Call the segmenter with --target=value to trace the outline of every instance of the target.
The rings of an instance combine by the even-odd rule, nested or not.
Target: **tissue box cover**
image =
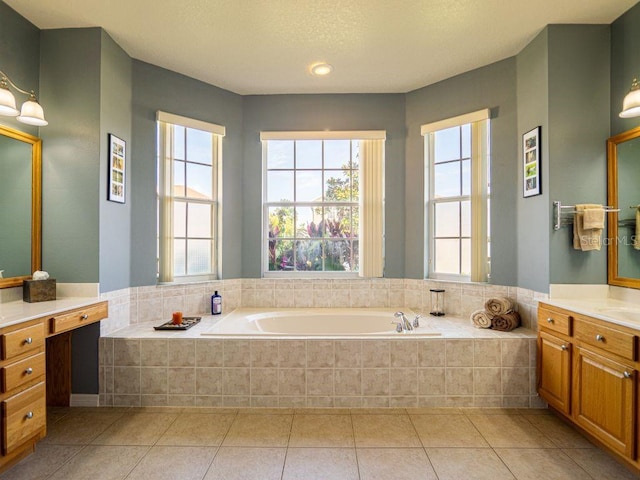
[[[23,300],[30,303],[55,300],[56,298],[56,280],[51,278],[46,280],[24,280],[23,285]]]

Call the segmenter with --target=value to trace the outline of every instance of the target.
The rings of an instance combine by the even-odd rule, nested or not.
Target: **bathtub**
[[[285,337],[289,336],[304,337],[310,336],[339,337],[373,337],[389,336],[393,337],[412,336],[418,337],[427,336],[440,336],[441,334],[429,326],[429,318],[421,318],[421,326],[410,332],[401,333],[395,332],[395,309],[340,308],[311,308],[265,309],[239,308],[228,314],[202,335],[248,335]],[[409,319],[413,320],[415,315],[411,310],[403,310]]]

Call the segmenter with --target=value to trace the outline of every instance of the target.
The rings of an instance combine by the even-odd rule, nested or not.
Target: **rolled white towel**
[[[514,304],[509,298],[505,297],[494,297],[496,298],[491,298],[485,302],[485,308],[487,312],[493,316],[500,315],[508,313],[514,309]]]
[[[484,328],[486,329],[491,327],[492,323],[492,316],[486,311],[482,309],[473,312],[470,317],[472,324],[477,328]]]

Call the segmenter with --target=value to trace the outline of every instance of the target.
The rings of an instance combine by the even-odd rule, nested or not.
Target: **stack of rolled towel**
[[[474,326],[478,328],[491,328],[500,331],[510,331],[520,326],[520,316],[514,309],[514,304],[508,297],[491,298],[485,302],[485,308],[476,311],[471,314],[471,321]]]

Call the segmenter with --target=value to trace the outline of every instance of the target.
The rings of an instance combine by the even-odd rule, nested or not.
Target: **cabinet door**
[[[585,348],[575,347],[575,362],[573,400],[573,417],[576,423],[591,433],[611,448],[633,459],[634,450],[635,423],[635,398],[637,373],[633,368],[597,354]]]
[[[559,338],[541,331],[538,338],[538,393],[553,407],[564,414],[569,415],[570,411],[571,375],[571,344]]]

